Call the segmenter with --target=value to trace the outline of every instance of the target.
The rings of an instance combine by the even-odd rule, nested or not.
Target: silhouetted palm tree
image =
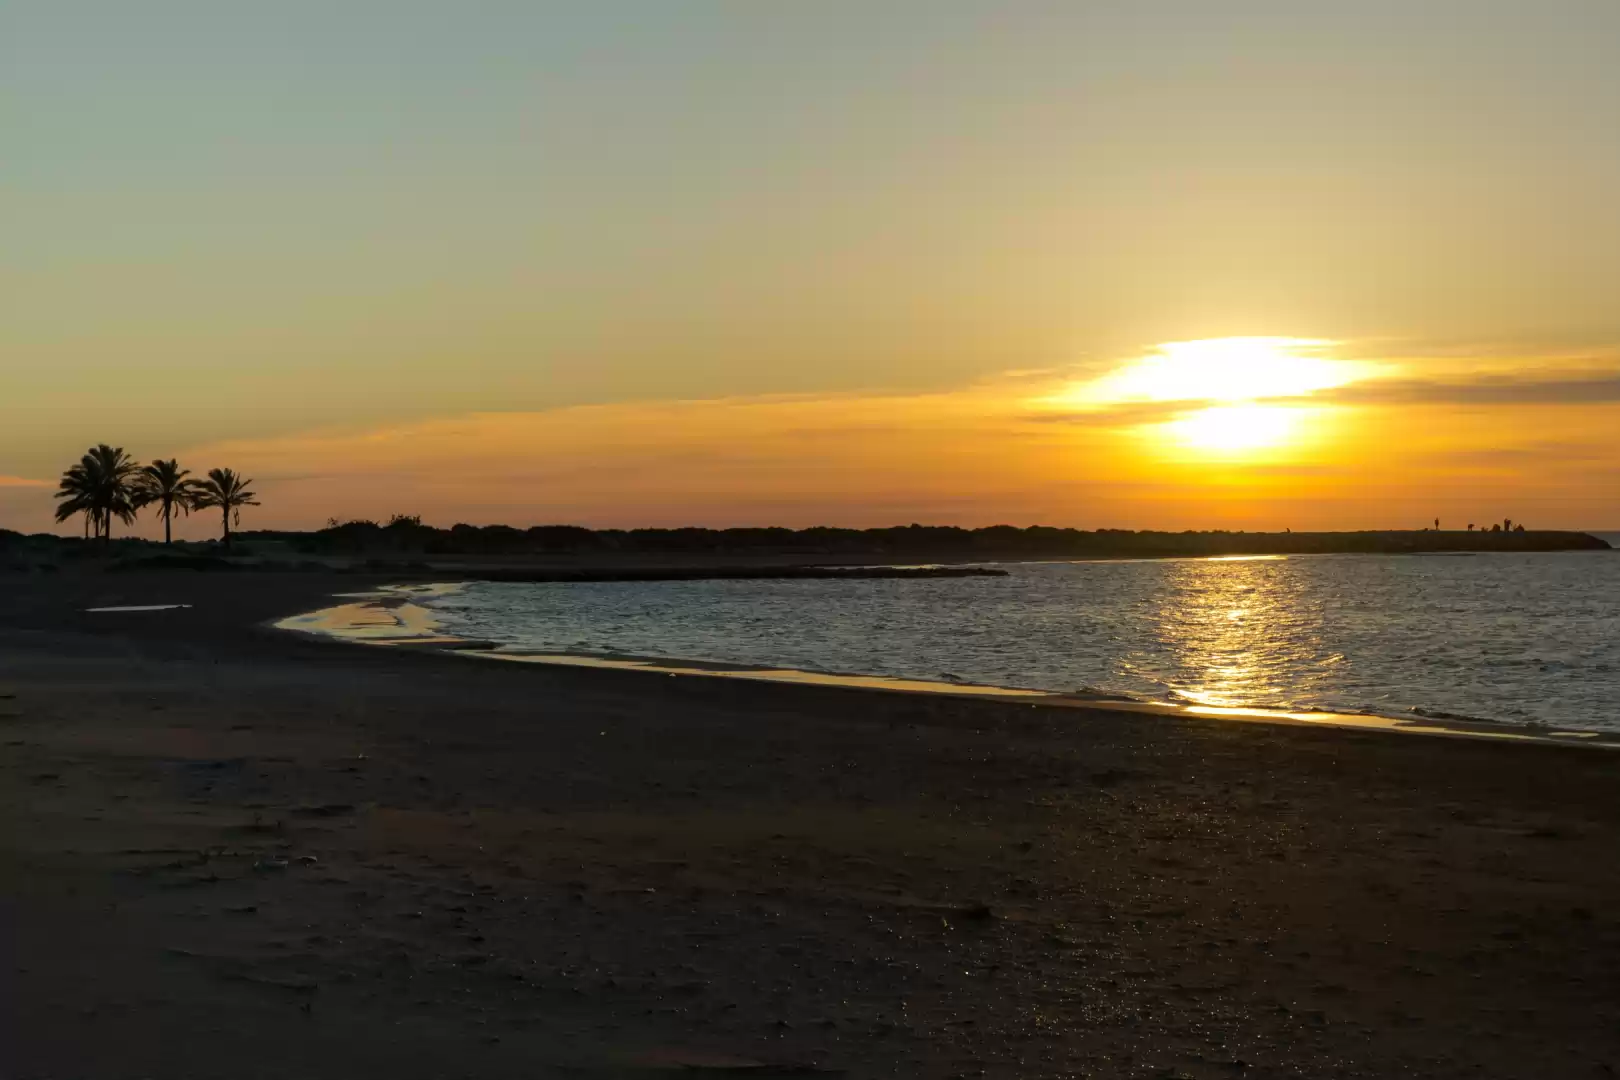
[[[61,478],[55,498],[61,500],[55,510],[55,520],[60,523],[79,513],[84,514],[84,536],[88,540],[93,524],[97,537],[101,533],[100,512],[95,504],[93,480],[82,462],[67,469]]]
[[[241,507],[259,505],[253,492],[247,488],[254,481],[239,477],[233,470],[216,468],[210,470],[206,480],[201,482],[191,504],[196,508],[218,508],[222,510],[223,526],[223,542],[228,552],[231,544],[231,528],[234,523],[239,525]]]
[[[87,513],[87,527],[94,523],[98,535],[105,541],[110,541],[112,520],[116,517],[127,524],[132,523],[145,500],[139,477],[140,467],[120,448],[99,444],[85,453],[78,464],[68,469],[61,479],[56,497],[65,501],[56,509],[57,520],[62,521],[76,513]]]
[[[190,471],[179,467],[175,459],[165,460],[158,459],[141,470],[140,481],[145,502],[158,505],[158,515],[165,526],[165,545],[172,543],[172,519],[176,511],[189,514],[196,496],[201,486],[199,481],[190,477]]]

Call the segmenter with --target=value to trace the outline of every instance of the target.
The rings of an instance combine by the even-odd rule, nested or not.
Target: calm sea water
[[[1620,730],[1620,556],[1619,552],[1411,557],[1323,556],[1254,559],[1007,564],[1008,578],[839,581],[736,581],[586,584],[473,583],[460,592],[428,601],[446,631],[495,641],[512,650],[668,658],[1070,692],[1104,692],[1164,702],[1439,715]]]

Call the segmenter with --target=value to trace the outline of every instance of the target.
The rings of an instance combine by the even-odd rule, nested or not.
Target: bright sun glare
[[[1281,446],[1296,436],[1301,416],[1300,410],[1277,406],[1242,404],[1209,407],[1162,425],[1160,430],[1181,445],[1198,450],[1224,454],[1248,453]]]
[[[1245,457],[1276,451],[1302,440],[1307,433],[1307,420],[1318,411],[1283,401],[1348,384],[1367,374],[1363,365],[1324,356],[1332,341],[1281,337],[1241,337],[1167,343],[1157,346],[1153,352],[1095,380],[1074,387],[1050,401],[1056,405],[1104,409],[1133,404],[1186,403],[1188,409],[1168,420],[1146,424],[1142,432],[1159,442],[1215,458]]]
[[[1244,337],[1165,343],[1148,355],[1093,384],[1092,389],[1112,401],[1207,401],[1233,403],[1261,399],[1299,396],[1345,384],[1354,378],[1354,370],[1344,363],[1319,355],[1330,341],[1276,337]]]

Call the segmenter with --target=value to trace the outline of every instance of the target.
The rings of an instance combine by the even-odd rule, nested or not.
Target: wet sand
[[[327,643],[260,625],[381,582],[338,575],[165,573],[0,580],[0,898],[1,1076],[636,1076],[762,1062],[753,1075],[1215,1077],[1604,1077],[1620,1069],[1620,755],[1586,749],[1056,708],[1040,704],[576,667],[472,662],[464,657]],[[192,606],[158,611],[87,612],[156,603]]]

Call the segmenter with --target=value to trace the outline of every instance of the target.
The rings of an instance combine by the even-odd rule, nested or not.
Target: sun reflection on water
[[[1215,559],[1180,562],[1167,569],[1162,586],[1149,601],[1149,615],[1156,625],[1155,641],[1120,658],[1121,674],[1151,679],[1171,687],[1179,698],[1205,706],[1227,707],[1277,699],[1279,695],[1309,699],[1314,678],[1344,659],[1323,646],[1324,599],[1320,591],[1302,589],[1288,559]]]

